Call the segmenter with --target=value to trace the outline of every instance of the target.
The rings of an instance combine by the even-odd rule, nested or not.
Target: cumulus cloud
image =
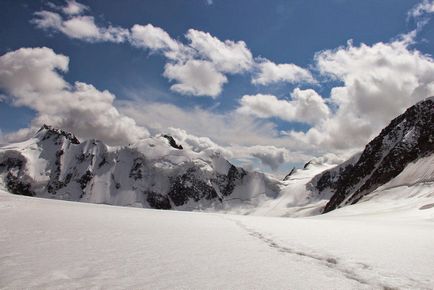
[[[136,24],[131,28],[131,32],[130,41],[132,45],[137,47],[149,49],[150,51],[155,53],[158,52],[162,53],[169,59],[175,61],[183,61],[187,59],[191,58],[193,51],[181,43],[171,37],[166,31],[159,27],[156,27],[151,24],[144,25],[140,25]]]
[[[83,13],[84,11],[89,9],[88,6],[82,4],[77,2],[74,0],[70,0],[66,1],[66,6],[65,6],[61,8],[63,12],[64,13],[68,15],[74,15]]]
[[[252,78],[252,83],[260,85],[268,85],[274,83],[281,82],[298,83],[305,82],[310,83],[314,83],[315,81],[312,75],[309,70],[300,67],[294,64],[276,64],[266,59],[260,59],[256,66],[258,71]]]
[[[227,147],[233,145],[251,146],[252,145],[269,145],[271,139],[278,136],[273,123],[255,119],[249,116],[242,116],[233,112],[219,113],[197,107],[189,108],[182,108],[171,104],[155,102],[139,101],[118,101],[119,110],[124,114],[136,120],[138,124],[145,125],[154,133],[164,132],[171,127],[184,129],[191,134],[198,136],[207,136],[219,145]]]
[[[195,150],[219,150],[228,156],[235,156],[239,159],[256,158],[274,170],[281,164],[291,162],[304,162],[315,156],[330,152],[343,156],[360,149],[392,119],[416,102],[434,93],[434,61],[431,56],[423,54],[412,47],[417,33],[425,22],[423,16],[433,12],[433,1],[424,0],[409,12],[410,17],[418,18],[417,29],[390,42],[381,42],[370,45],[363,44],[355,46],[350,42],[346,45],[335,49],[322,51],[315,55],[313,66],[324,82],[335,81],[341,84],[331,89],[330,96],[323,98],[312,89],[294,89],[290,99],[281,99],[269,94],[246,95],[241,98],[239,108],[234,111],[219,113],[199,108],[180,108],[173,105],[149,102],[119,102],[119,116],[127,116],[154,132],[169,132]],[[254,58],[244,41],[222,40],[208,33],[192,29],[187,31],[184,41],[171,37],[164,29],[150,25],[134,25],[130,30],[117,27],[100,28],[93,17],[82,15],[83,11],[73,14],[63,11],[64,15],[48,11],[39,11],[34,22],[41,29],[58,31],[70,37],[91,41],[127,41],[133,46],[163,55],[167,60],[163,76],[173,82],[172,90],[184,95],[217,97],[221,92],[229,74],[251,74],[253,84],[268,85],[278,82],[299,83],[317,83],[310,71],[292,64],[277,64],[264,58]],[[42,99],[48,103],[55,92],[61,92],[58,96],[96,95],[110,106],[115,98],[83,83],[69,84],[59,74],[68,70],[68,58],[53,57],[51,61],[41,63],[41,67],[49,66],[47,70],[38,70],[39,76],[25,76],[26,85],[17,78],[7,80],[6,74],[1,75],[17,93],[13,93],[15,103],[35,108],[42,91],[50,92]],[[302,122],[312,126],[307,132],[279,132],[271,117],[290,122]],[[47,109],[37,109],[39,115],[55,120],[56,109],[47,104]],[[25,90],[27,98],[19,98],[20,90]],[[336,162],[337,158],[329,156],[326,162]],[[27,133],[23,130],[16,133],[22,135]],[[34,120],[40,123],[42,117]],[[44,61],[43,57],[37,60]]]
[[[333,153],[327,153],[323,155],[318,157],[313,158],[310,160],[310,164],[325,164],[336,165],[340,164],[344,162],[349,158],[352,156],[349,154],[343,154],[337,155]]]
[[[289,160],[289,154],[288,150],[284,148],[280,148],[273,146],[253,146],[245,148],[238,148],[239,156],[244,157],[248,154],[260,160],[264,165],[269,166],[273,170],[277,170],[279,167],[281,165]]]
[[[318,123],[329,117],[330,111],[323,98],[320,96],[312,89],[303,90],[296,88],[292,93],[292,101],[281,100],[272,95],[265,95],[261,94],[253,95],[246,95],[241,98],[238,110],[239,113],[252,115],[261,118],[267,118],[276,117],[288,121],[294,121],[312,124]]]
[[[119,113],[112,103],[116,97],[109,92],[97,90],[94,86],[80,82],[70,84],[64,80],[60,72],[68,71],[69,57],[57,54],[51,49],[44,47],[41,48],[22,48],[0,56],[0,87],[9,97],[13,105],[29,107],[37,112],[37,116],[31,121],[31,128],[21,130],[12,135],[8,136],[10,140],[24,138],[44,124],[50,124],[73,132],[82,138],[97,138],[114,145],[129,142],[134,142],[149,135],[145,128],[137,126],[134,120]]]
[[[423,1],[417,4],[408,12],[408,16],[411,17],[417,18],[426,14],[429,14],[434,13],[434,1],[430,0],[423,0]]]
[[[32,19],[32,23],[38,28],[49,31],[61,32],[71,38],[80,39],[92,42],[99,42],[103,41],[119,43],[125,41],[129,36],[129,31],[120,27],[115,27],[111,26],[105,27],[100,27],[96,25],[95,20],[92,16],[75,15],[69,18],[65,19],[59,14],[51,11],[42,10],[35,13],[36,18]]]
[[[262,165],[267,166],[272,170],[275,171],[283,164],[290,162],[302,162],[310,156],[299,153],[290,153],[288,149],[285,148],[268,145],[238,146],[240,145],[226,146],[224,147],[217,144],[208,137],[199,137],[188,133],[185,130],[177,128],[169,127],[168,131],[177,141],[196,152],[205,152],[210,155],[220,154],[227,159],[246,160],[254,158],[260,161]]]
[[[172,90],[185,95],[200,96],[209,96],[214,97],[218,96],[221,92],[223,84],[227,82],[227,78],[221,73],[216,70],[212,63],[207,61],[195,60],[190,60],[184,63],[170,63],[166,64],[163,75],[170,80],[175,80],[177,83],[171,86],[171,90]]]
[[[277,129],[275,124],[266,120],[257,119],[251,116],[237,113],[233,111],[224,113],[220,113],[200,108],[181,108],[174,105],[155,102],[121,101],[118,105],[122,113],[136,120],[138,124],[146,125],[153,133],[168,132],[181,142],[189,144],[193,150],[199,149],[204,150],[215,150],[223,153],[225,157],[239,160],[259,160],[262,164],[275,170],[281,165],[288,163],[303,163],[313,158],[315,154],[323,154],[314,148],[286,135],[281,135]],[[207,136],[205,137],[194,137],[196,136]]]
[[[179,128],[169,127],[167,130],[171,136],[173,136],[179,143],[197,153],[201,152],[205,152],[210,155],[220,154],[227,158],[231,158],[233,156],[231,151],[219,145],[214,142],[208,137],[203,137],[197,136],[187,133],[187,131]]]
[[[408,42],[399,40],[388,43],[380,42],[370,46],[363,44],[359,46],[348,45],[332,50],[328,50],[318,53],[315,57],[316,66],[321,74],[343,82],[342,86],[332,88],[330,95],[330,104],[336,108],[335,113],[323,122],[312,128],[306,133],[298,132],[290,132],[290,136],[297,139],[301,142],[313,144],[332,150],[340,149],[361,148],[397,115],[401,114],[404,110],[418,101],[434,94],[434,60],[429,56],[408,47]]]
[[[192,29],[189,29],[186,35],[186,37],[190,42],[189,46],[195,50],[196,50],[200,57],[208,60],[213,63],[217,71],[228,73],[240,73],[249,70],[253,64],[253,58],[251,53],[244,41],[239,41],[237,42],[229,40],[222,41],[208,33]]]
[[[189,29],[185,35],[186,43],[173,38],[164,30],[151,24],[142,25],[138,24],[133,25],[131,29],[127,29],[110,25],[106,27],[98,26],[92,16],[87,16],[82,14],[88,7],[72,0],[63,7],[53,7],[68,15],[65,17],[55,12],[44,10],[35,13],[35,17],[32,21],[38,28],[49,31],[60,32],[71,38],[92,42],[128,42],[134,47],[146,49],[153,53],[163,54],[167,59],[163,76],[176,83],[170,89],[182,95],[217,97],[222,92],[223,86],[227,81],[226,74],[244,74],[258,71],[252,82],[258,84],[266,84],[278,82],[315,82],[309,71],[293,64],[275,64],[270,61],[260,58],[255,59],[244,41],[221,40],[209,33],[193,29]],[[197,80],[198,73],[203,73]]]

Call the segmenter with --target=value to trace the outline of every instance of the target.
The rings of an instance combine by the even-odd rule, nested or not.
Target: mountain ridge
[[[380,186],[388,182],[401,173],[407,165],[434,152],[434,97],[429,97],[407,109],[404,113],[394,119],[370,142],[366,146],[363,152],[344,163],[322,173],[312,179],[308,186],[319,195],[327,194],[331,196],[322,213],[325,213],[349,204],[354,204]]]
[[[139,206],[160,209],[181,208],[189,204],[200,207],[200,203],[220,203],[235,192],[239,195],[245,194],[242,187],[252,180],[256,180],[260,186],[247,195],[262,192],[275,196],[277,189],[272,180],[260,173],[248,172],[241,168],[233,165],[217,153],[209,155],[204,152],[195,152],[185,149],[167,134],[144,140],[132,146],[110,147],[100,141],[91,139],[81,142],[71,133],[44,124],[31,140],[3,147],[0,154],[0,174],[4,176],[6,188],[13,193],[27,195],[79,201]]]

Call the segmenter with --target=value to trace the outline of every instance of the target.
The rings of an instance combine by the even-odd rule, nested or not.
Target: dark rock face
[[[31,190],[31,186],[30,184],[20,180],[18,177],[10,173],[8,173],[6,177],[6,186],[8,190],[12,193],[20,195],[31,196],[35,196],[35,193]]]
[[[307,168],[312,162],[312,160],[311,160],[306,163],[304,165],[303,169],[307,169]]]
[[[34,196],[35,194],[31,187],[30,182],[26,181],[28,178],[25,174],[24,169],[26,162],[25,157],[20,154],[16,154],[15,152],[4,152],[8,157],[1,161],[0,162],[0,173],[7,173],[5,179],[5,183],[6,187],[11,193],[28,196]]]
[[[87,170],[80,178],[78,181],[79,185],[80,183],[80,187],[83,191],[85,189],[90,181],[93,177],[93,173],[89,170]]]
[[[291,171],[283,178],[283,181],[286,181],[290,179],[290,175],[291,176],[296,172],[296,168],[294,166]]]
[[[140,158],[135,158],[134,162],[129,174],[129,177],[134,179],[135,180],[141,179],[143,177],[142,168],[145,161],[144,159]]]
[[[173,203],[177,206],[185,205],[190,199],[195,201],[204,200],[202,199],[209,200],[217,199],[222,201],[224,196],[229,196],[234,190],[236,185],[241,183],[244,177],[247,173],[241,168],[231,165],[226,175],[222,174],[217,174],[216,178],[208,180],[200,178],[200,172],[194,167],[189,168],[185,173],[174,178],[171,183],[172,183],[168,196]]]
[[[196,169],[193,167],[188,169],[186,173],[176,177],[173,181],[171,188],[168,195],[173,202],[176,206],[180,206],[188,202],[189,199],[192,199],[197,202],[202,199],[208,199],[208,200],[216,198],[218,196],[216,191],[212,185],[199,178],[195,178]]]
[[[357,203],[360,199],[395,177],[410,163],[420,158],[428,155],[434,153],[434,98],[431,97],[407,109],[406,112],[396,118],[375,138],[367,145],[357,161],[353,163],[350,162],[344,166],[324,172],[321,175],[314,184],[316,190],[320,193],[326,190],[330,191],[334,193],[324,209],[324,213],[332,210],[344,205]]]
[[[229,196],[233,191],[237,183],[241,183],[240,182],[247,173],[244,169],[235,167],[234,165],[231,165],[227,175],[219,175],[220,179],[217,183],[221,192],[223,196]]]
[[[66,184],[59,180],[61,163],[61,158],[64,153],[64,151],[59,149],[56,153],[55,166],[54,170],[51,170],[50,179],[50,180],[47,186],[47,191],[50,193],[55,194],[57,190],[65,186],[65,185]]]
[[[163,195],[152,191],[147,191],[149,192],[145,192],[146,197],[147,196],[146,200],[151,207],[157,209],[161,209],[168,210],[172,208],[168,196]]]
[[[80,144],[80,142],[76,137],[76,136],[71,133],[65,131],[60,129],[54,128],[50,126],[44,124],[39,130],[38,133],[43,131],[45,130],[46,131],[44,137],[41,139],[44,140],[54,137],[53,136],[57,138],[58,139],[62,136],[71,141],[71,143],[76,144]]]
[[[173,137],[169,135],[166,134],[162,136],[167,139],[169,142],[170,146],[176,149],[182,150],[183,148],[183,146],[179,144],[177,144],[177,143]]]

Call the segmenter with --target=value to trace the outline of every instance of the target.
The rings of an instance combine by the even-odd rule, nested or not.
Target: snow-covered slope
[[[342,208],[331,213],[310,218],[274,218],[157,210],[121,207],[26,197],[0,192],[0,289],[185,289],[414,289],[432,289],[434,285],[434,208],[401,212],[391,217],[385,212],[374,215],[363,215],[363,209],[359,209],[359,216],[349,216],[340,212],[354,206]]]
[[[197,152],[182,148],[171,136],[165,135],[143,140],[136,144],[124,147],[109,147],[97,140],[87,140],[81,143],[73,134],[44,125],[34,138],[22,143],[13,144],[0,148],[0,178],[9,191],[17,194],[76,201],[168,209],[173,208],[191,210],[195,209],[227,207],[242,200],[251,200],[255,197],[269,198],[278,195],[278,181],[256,172],[248,172],[231,164],[217,153]]]
[[[286,217],[298,217],[315,215],[320,214],[325,205],[328,201],[330,197],[325,195],[318,195],[311,191],[306,185],[313,177],[328,169],[332,168],[334,165],[327,162],[316,162],[310,161],[305,165],[303,169],[294,169],[285,177],[283,182],[279,186],[279,195],[274,198],[263,199],[262,201],[257,203],[255,207],[245,204],[241,207],[236,208],[232,207],[228,212],[233,213],[253,215],[263,216]]]
[[[343,207],[335,212],[340,216],[344,215],[355,216],[387,216],[395,220],[399,220],[403,212],[407,218],[410,216],[417,216],[429,209],[434,209],[434,154],[420,159],[407,165],[405,169],[396,177],[387,183],[379,187],[374,191],[368,195],[364,196],[358,203],[351,206]],[[336,213],[332,210],[331,215]]]
[[[360,156],[355,156],[345,163],[333,169],[324,172],[314,178],[308,187],[320,196],[327,195],[331,197],[323,211],[327,212],[343,206],[359,202],[379,187],[389,182],[400,183],[402,179],[392,180],[404,171],[408,172],[407,177],[411,175],[415,178],[423,179],[424,172],[415,170],[411,163],[425,157],[431,157],[434,153],[434,96],[424,100],[411,107],[404,113],[396,118],[375,138],[368,144]],[[427,161],[429,171],[434,165]]]
[[[45,125],[32,139],[22,143],[8,145],[0,148],[0,184],[9,191],[16,194],[57,199],[116,205],[163,209],[194,210],[256,215],[281,216],[302,216],[318,214],[327,201],[324,197],[318,198],[306,190],[305,184],[315,175],[333,166],[327,163],[310,162],[304,169],[294,170],[283,182],[258,172],[249,172],[231,164],[217,153],[191,151],[185,148],[170,136],[164,135],[146,139],[126,147],[109,147],[97,140],[89,140],[81,142],[72,134]]]

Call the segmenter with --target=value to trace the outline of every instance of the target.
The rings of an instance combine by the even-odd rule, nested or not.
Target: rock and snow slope
[[[330,200],[324,208],[324,212],[328,212],[340,207],[350,204],[355,204],[381,186],[389,182],[401,173],[411,163],[420,159],[434,154],[434,97],[430,97],[409,108],[401,115],[396,118],[375,138],[368,144],[360,156],[356,156],[344,163],[315,177],[308,187],[314,191],[320,196],[327,195],[331,196]],[[428,165],[428,170],[434,166],[433,162]]]
[[[434,285],[434,208],[419,209],[414,208],[388,213],[379,203],[376,215],[362,207],[362,203],[336,210],[331,213],[310,218],[275,218],[158,210],[121,207],[35,198],[0,192],[0,289],[73,289],[77,288],[112,289],[334,289],[432,289]],[[350,215],[348,210],[353,207],[358,207],[355,215]]]
[[[12,144],[0,148],[0,177],[9,191],[17,194],[76,201],[166,209],[173,208],[191,210],[204,208],[223,207],[259,196],[266,198],[277,196],[279,182],[260,173],[246,171],[231,164],[217,153],[197,152],[183,148],[169,135],[146,139],[130,146],[110,148],[98,140],[88,140],[81,143],[73,134],[44,125],[34,138],[22,143]]]

